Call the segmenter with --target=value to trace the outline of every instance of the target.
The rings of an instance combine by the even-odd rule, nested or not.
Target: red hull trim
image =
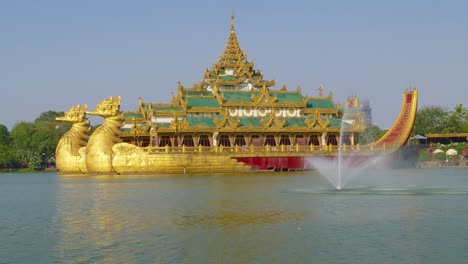
[[[308,169],[304,157],[251,157],[245,158],[235,158],[239,161],[251,166],[255,170],[274,170],[278,171],[299,170],[303,170]]]
[[[315,169],[309,159],[336,159],[336,156],[326,156],[328,157],[320,156],[315,157],[244,157],[234,158],[238,161],[246,164],[251,166],[253,170],[263,170],[286,171],[311,170]],[[374,156],[348,156],[344,157],[344,161],[350,165],[359,166],[367,161]],[[386,167],[391,167],[395,164],[391,164],[390,160],[380,161]]]

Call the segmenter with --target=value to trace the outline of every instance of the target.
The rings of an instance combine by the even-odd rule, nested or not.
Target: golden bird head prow
[[[100,116],[104,118],[112,117],[117,116],[120,112],[120,105],[121,97],[119,96],[115,97],[115,98],[111,96],[107,99],[105,99],[99,103],[94,111],[88,111],[86,112],[87,114]]]
[[[87,111],[87,105],[85,104],[83,105],[77,105],[71,108],[67,111],[65,112],[64,116],[54,118],[58,121],[73,123],[81,123],[87,121],[86,115]]]

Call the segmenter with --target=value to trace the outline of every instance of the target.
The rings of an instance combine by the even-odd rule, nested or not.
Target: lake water
[[[374,171],[358,178],[342,191],[333,191],[330,184],[315,172],[240,174],[186,175],[141,177],[137,176],[63,177],[54,173],[0,174],[0,263],[314,263],[466,263],[468,256],[468,169],[443,169],[439,170],[404,170]]]

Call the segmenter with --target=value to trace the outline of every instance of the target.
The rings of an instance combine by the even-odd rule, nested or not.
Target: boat
[[[225,172],[278,170],[302,170],[313,169],[307,160],[311,157],[336,157],[338,150],[345,156],[364,158],[381,153],[393,153],[406,143],[414,124],[417,108],[418,92],[415,88],[405,91],[399,116],[391,128],[378,140],[369,144],[361,144],[359,135],[365,131],[366,123],[364,114],[359,109],[359,97],[350,97],[343,106],[334,101],[332,91],[325,95],[321,84],[316,95],[303,95],[301,86],[289,90],[285,85],[275,90],[275,80],[265,80],[260,70],[254,68],[254,61],[249,61],[238,40],[232,15],[230,30],[226,45],[217,62],[204,72],[202,80],[191,87],[185,87],[178,82],[177,95],[171,94],[169,103],[156,103],[146,102],[140,97],[137,111],[125,112],[120,111],[121,96],[110,97],[101,101],[94,110],[88,110],[86,105],[78,105],[71,108],[57,120],[72,123],[72,127],[61,139],[56,150],[57,167],[61,174],[127,174]],[[90,126],[87,115],[101,116],[105,121],[89,136]]]

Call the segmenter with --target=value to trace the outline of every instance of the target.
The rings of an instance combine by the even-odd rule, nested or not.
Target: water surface
[[[14,174],[0,174],[0,257],[0,263],[464,263],[468,257],[468,194],[468,169],[442,169],[438,170],[405,170],[375,171],[357,178],[341,191],[334,191],[331,185],[315,172],[283,173],[192,175],[70,177],[62,177],[52,173]]]

